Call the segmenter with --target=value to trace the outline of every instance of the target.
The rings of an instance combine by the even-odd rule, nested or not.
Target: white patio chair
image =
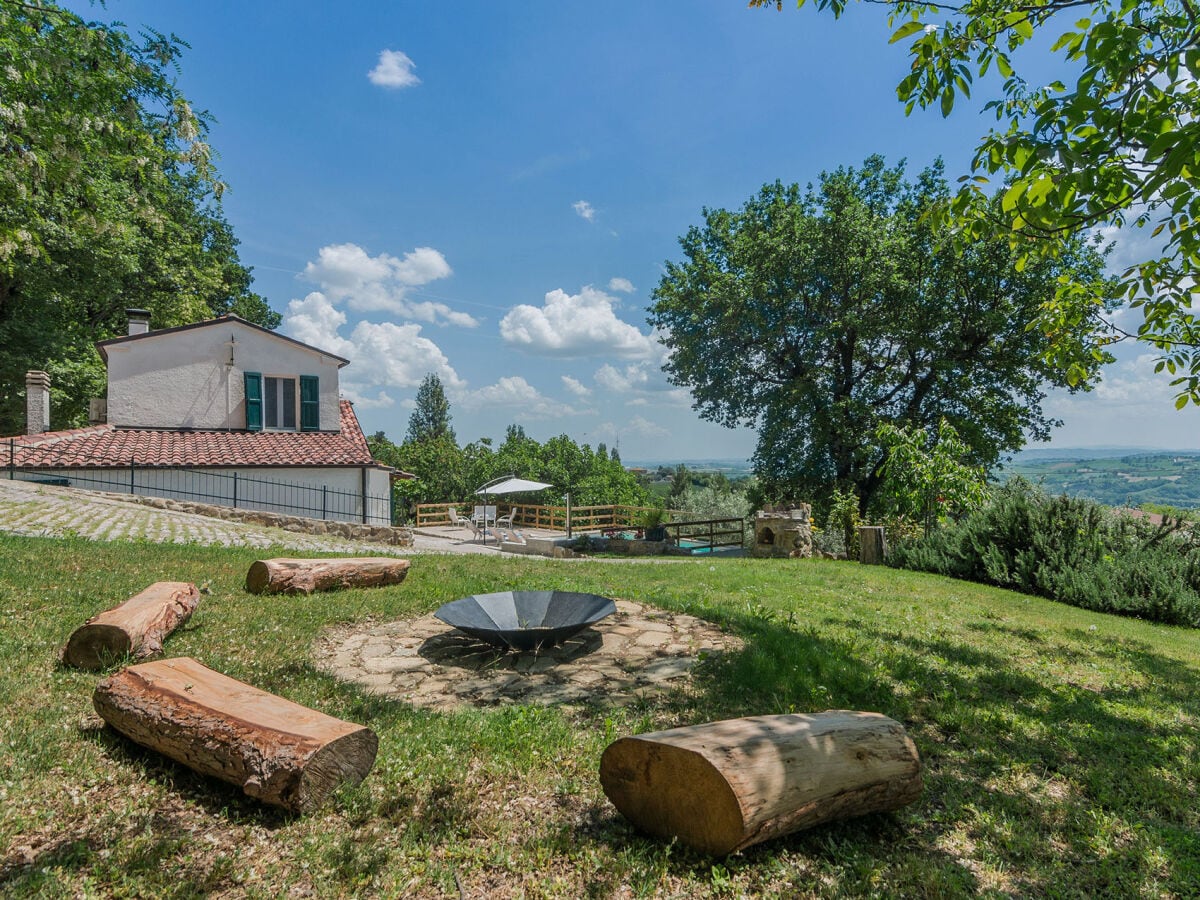
[[[451,523],[457,527],[464,527],[470,530],[474,533],[477,531],[475,523],[472,519],[460,516],[456,507],[449,507],[448,512]]]

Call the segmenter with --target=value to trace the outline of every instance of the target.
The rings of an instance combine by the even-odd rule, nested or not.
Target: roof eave
[[[337,361],[339,369],[349,364],[350,360],[248,321],[235,314],[230,313],[218,318],[169,328],[154,330],[134,335],[126,335],[99,341],[94,345],[104,361],[108,362],[107,347],[127,343],[146,338],[160,336],[213,325],[217,325],[231,321],[262,332],[271,336],[288,342]]]

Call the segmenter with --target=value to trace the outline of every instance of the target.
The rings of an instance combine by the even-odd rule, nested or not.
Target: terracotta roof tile
[[[15,465],[45,468],[106,467],[131,465],[196,466],[360,466],[374,463],[351,403],[343,399],[340,403],[340,432],[273,432],[174,430],[166,429],[129,429],[103,425],[15,438]]]

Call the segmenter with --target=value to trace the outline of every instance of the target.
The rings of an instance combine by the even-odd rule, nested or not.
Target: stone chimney
[[[147,333],[150,329],[150,320],[151,314],[149,311],[141,309],[127,309],[126,312],[128,320],[128,335],[133,336]]]
[[[44,371],[33,370],[26,373],[27,421],[27,434],[31,435],[40,434],[50,430],[50,376]]]

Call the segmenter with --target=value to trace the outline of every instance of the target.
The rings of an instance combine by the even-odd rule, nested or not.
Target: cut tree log
[[[175,582],[157,582],[119,605],[94,616],[72,634],[64,646],[60,656],[64,664],[85,669],[98,670],[127,656],[142,660],[161,652],[164,638],[189,619],[199,602],[200,594],[195,584]]]
[[[821,713],[741,718],[623,738],[610,745],[601,757],[600,778],[605,793],[618,810],[638,828],[663,839],[675,839],[708,854],[722,857],[756,843],[836,819],[895,809],[916,800],[922,789],[920,758],[901,724],[876,712],[830,711]]]
[[[408,560],[386,557],[364,557],[358,558],[304,559],[280,558],[254,561],[247,573],[246,588],[251,593],[307,593],[355,587],[369,587],[399,584],[405,577],[410,564]]]
[[[886,553],[886,540],[885,529],[880,526],[860,526],[858,530],[860,542],[860,563],[871,565],[884,565]]]
[[[358,784],[373,767],[378,747],[377,735],[366,727],[334,718],[215,672],[189,657],[180,657],[131,666],[99,682],[92,699],[97,712],[110,726],[136,743],[156,751],[195,770],[241,787],[248,796],[291,811],[303,813],[319,806],[340,784]]]

